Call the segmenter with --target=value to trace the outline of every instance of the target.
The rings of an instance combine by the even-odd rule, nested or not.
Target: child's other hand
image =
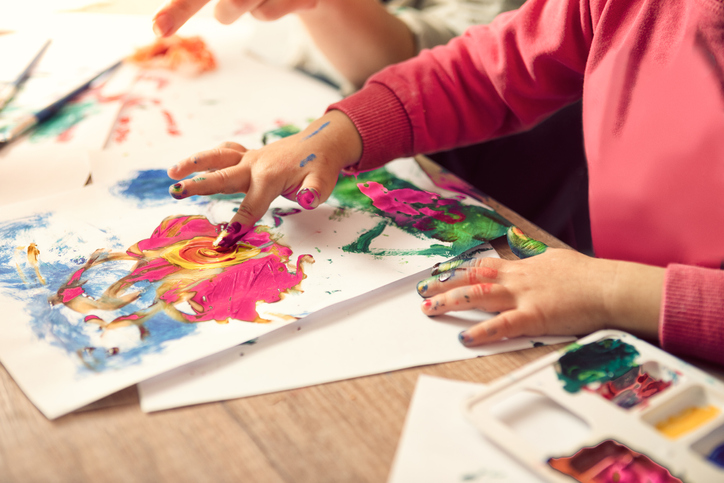
[[[625,330],[649,338],[656,339],[664,273],[664,269],[640,264],[592,258],[571,250],[548,248],[544,253],[527,259],[514,261],[492,258],[475,259],[461,265],[453,271],[442,273],[419,283],[418,292],[427,299],[422,304],[422,311],[429,317],[457,310],[477,309],[500,313],[489,320],[478,323],[460,334],[462,344],[473,346],[513,337],[549,335],[580,335],[606,328]]]
[[[181,199],[194,195],[207,195],[221,193],[246,193],[245,198],[226,229],[228,235],[219,240],[222,247],[235,243],[244,234],[266,213],[272,201],[279,195],[298,202],[304,209],[313,209],[328,198],[335,186],[341,169],[356,162],[361,155],[362,148],[361,139],[354,125],[349,118],[339,111],[333,110],[311,124],[302,132],[282,139],[257,150],[248,150],[237,143],[224,143],[220,147],[191,156],[168,170],[168,175],[173,179],[182,179],[194,173],[199,173],[196,177],[178,182],[170,187],[169,191],[174,198]]]
[[[256,19],[268,21],[275,20],[291,13],[316,7],[320,0],[219,0],[214,9],[214,17],[223,24],[230,24],[246,13],[251,13]],[[158,37],[167,37],[174,33],[206,4],[211,0],[168,0],[156,13],[153,20],[153,29]]]

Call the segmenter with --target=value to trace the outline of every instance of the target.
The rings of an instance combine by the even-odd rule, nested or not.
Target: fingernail
[[[425,298],[425,294],[429,288],[429,283],[435,280],[435,277],[431,277],[423,280],[418,283],[416,287],[417,292],[421,297]]]
[[[422,306],[427,309],[431,308],[432,303],[431,299],[427,299],[423,301]]]
[[[546,251],[547,247],[545,243],[539,241],[531,238],[524,234],[519,228],[512,226],[507,230],[507,241],[513,253],[521,259],[541,254]]]
[[[220,248],[228,248],[236,244],[243,235],[242,227],[241,223],[237,222],[233,222],[221,231],[221,232],[217,238],[214,242],[213,245]]]
[[[432,267],[431,275],[438,275],[444,272],[450,271],[461,266],[464,263],[473,259],[471,258],[465,258],[463,259],[455,259],[443,262],[438,263]]]
[[[153,31],[157,37],[163,37],[167,35],[174,27],[173,20],[170,15],[165,13],[161,13],[154,18],[153,23]]]
[[[466,331],[462,331],[458,336],[459,340],[463,345],[467,346],[473,343],[473,339]]]
[[[176,183],[169,188],[169,192],[173,198],[178,199],[183,199],[187,197],[188,193],[186,189],[184,189],[182,183]]]
[[[298,192],[296,198],[299,205],[306,210],[310,210],[316,208],[319,204],[319,194],[316,189],[312,188],[304,188]]]

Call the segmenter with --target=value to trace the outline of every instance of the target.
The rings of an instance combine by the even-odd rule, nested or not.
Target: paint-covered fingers
[[[315,208],[330,196],[334,188],[337,177],[321,176],[316,171],[307,175],[304,180],[302,187],[296,194],[296,199],[300,206],[306,210],[310,210]]]
[[[169,0],[158,10],[153,19],[153,31],[159,37],[167,37],[173,34],[210,0]]]
[[[463,331],[459,335],[460,342],[466,346],[476,346],[497,341],[506,338],[513,338],[523,336],[538,336],[544,333],[538,327],[537,321],[531,315],[519,310],[508,310],[486,321],[481,322]]]
[[[495,283],[487,282],[471,285],[467,285],[453,289],[424,300],[422,304],[422,312],[429,316],[441,315],[447,312],[476,309],[488,312],[498,312],[514,308],[515,299],[512,293],[505,286]]]
[[[186,179],[174,184],[169,187],[169,194],[176,199],[184,199],[191,196],[202,195],[244,193],[248,190],[250,177],[247,168],[243,166],[235,166],[230,168],[202,173],[190,179]]]
[[[515,255],[522,259],[538,255],[544,253],[548,247],[545,243],[539,241],[529,237],[522,232],[519,228],[512,226],[507,230],[507,240],[509,246]]]
[[[456,262],[450,264],[453,268],[442,272],[436,271],[436,274],[419,282],[417,286],[418,293],[425,299],[455,288],[482,283],[490,283],[499,281],[500,268],[505,261],[495,258],[480,259],[462,260],[458,263]]]
[[[236,213],[228,225],[220,234],[214,243],[217,247],[227,248],[236,244],[241,237],[254,227],[255,223],[265,214],[273,200],[275,199],[279,190],[274,189],[273,186],[267,183],[260,182],[258,183],[252,183],[244,199]]]
[[[194,173],[199,173],[214,170],[218,170],[238,165],[247,151],[244,147],[236,143],[224,143],[218,147],[210,150],[200,152],[190,157],[185,159],[168,169],[167,173],[170,178],[175,179],[182,179]]]

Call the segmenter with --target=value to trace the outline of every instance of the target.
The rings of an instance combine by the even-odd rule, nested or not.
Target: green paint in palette
[[[559,359],[557,366],[558,378],[564,382],[564,389],[571,393],[576,393],[589,384],[598,382],[603,383],[616,379],[624,375],[632,368],[638,366],[634,362],[640,353],[633,346],[616,339],[606,339],[581,346],[577,344],[570,345],[570,350]]]

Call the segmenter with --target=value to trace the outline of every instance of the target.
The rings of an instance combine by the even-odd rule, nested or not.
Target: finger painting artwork
[[[0,359],[29,397],[47,417],[55,418],[123,387],[254,338],[299,319],[315,311],[362,294],[416,272],[505,232],[505,222],[480,202],[435,188],[412,159],[398,161],[379,171],[342,177],[332,198],[313,211],[301,210],[297,204],[279,197],[255,227],[230,249],[213,247],[213,243],[238,206],[244,194],[195,197],[178,201],[168,196],[169,179],[158,165],[166,162],[152,156],[125,157],[120,153],[99,152],[94,160],[94,185],[54,197],[18,204],[0,216],[0,300],[5,312]]]

